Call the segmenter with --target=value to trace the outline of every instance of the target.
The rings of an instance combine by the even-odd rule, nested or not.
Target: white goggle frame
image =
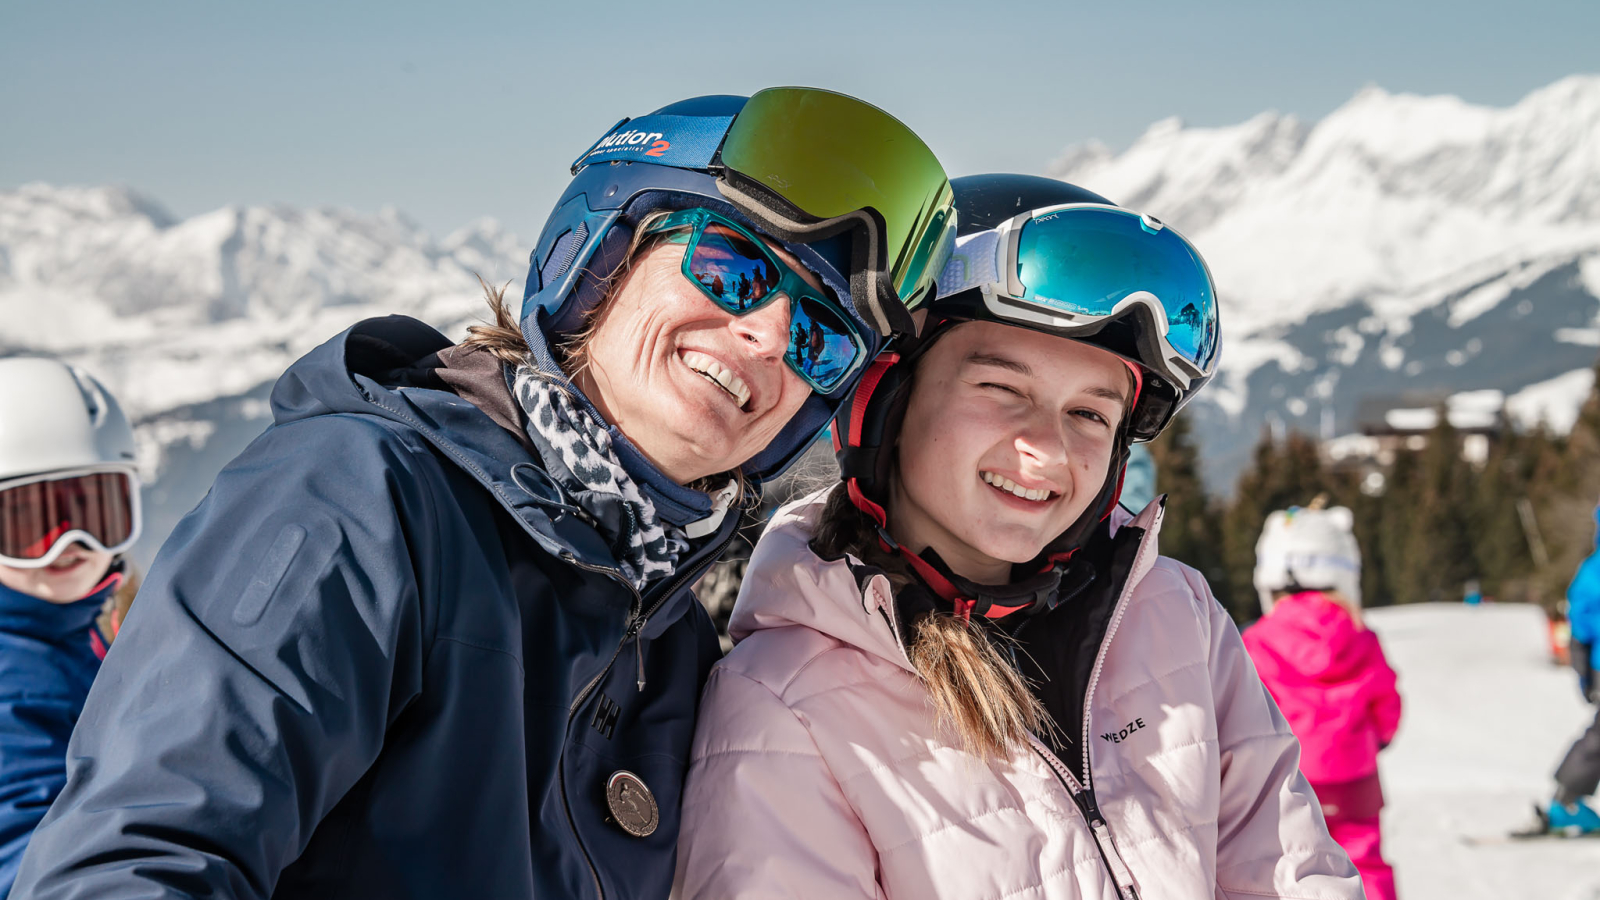
[[[81,529],[72,529],[59,536],[45,554],[37,559],[21,559],[0,554],[0,565],[26,569],[49,567],[72,543],[82,543],[94,550],[115,555],[125,552],[136,542],[142,531],[141,483],[137,471],[127,465],[93,465],[0,481],[0,491],[33,483],[60,480],[91,474],[114,473],[126,475],[129,479],[130,509],[132,524],[128,539],[108,548],[92,535]]]
[[[1071,203],[1038,208],[1013,217],[994,228],[959,237],[940,279],[940,293],[945,296],[975,288],[979,290],[986,308],[996,316],[1029,325],[1042,326],[1070,336],[1073,331],[1132,314],[1141,315],[1153,329],[1160,359],[1136,359],[1173,383],[1180,391],[1187,391],[1194,379],[1208,375],[1173,347],[1167,337],[1169,329],[1166,309],[1156,295],[1147,291],[1135,291],[1118,301],[1110,312],[1100,315],[1074,314],[1023,299],[1027,290],[1018,277],[1018,254],[1023,226],[1039,216],[1074,208],[1110,209],[1138,216],[1149,230],[1158,231],[1167,227],[1155,218],[1118,207],[1092,203]]]

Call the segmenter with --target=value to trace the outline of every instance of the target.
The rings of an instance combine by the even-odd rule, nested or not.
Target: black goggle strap
[[[874,210],[862,209],[826,220],[809,223],[780,210],[790,204],[751,184],[732,170],[725,170],[724,177],[719,180],[719,188],[727,199],[781,240],[805,243],[833,236],[847,229],[853,229],[853,248],[849,274],[851,299],[857,313],[873,330],[884,336],[911,333],[914,329],[910,316],[887,276],[882,247],[883,222]]]

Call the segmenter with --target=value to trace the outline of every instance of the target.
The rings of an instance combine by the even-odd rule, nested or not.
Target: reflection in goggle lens
[[[713,222],[705,227],[691,263],[691,269],[704,289],[728,310],[737,313],[745,312],[777,288],[780,275],[776,268],[748,238]]]
[[[765,248],[737,230],[712,220],[703,224],[687,266],[693,280],[720,306],[737,315],[754,311],[783,286],[786,273]],[[805,292],[811,290],[793,272],[787,272],[792,296],[790,340],[786,358],[790,366],[816,389],[826,393],[832,391],[847,376],[864,351],[844,314]]]
[[[1167,343],[1201,369],[1208,369],[1217,348],[1215,298],[1211,278],[1202,259],[1187,241],[1170,228],[1144,224],[1138,215],[1122,210],[1087,207],[1062,210],[1025,223],[1017,250],[1018,278],[1026,288],[1025,300],[1078,315],[1108,316],[1118,303],[1136,291],[1150,292],[1161,302],[1168,326]]]

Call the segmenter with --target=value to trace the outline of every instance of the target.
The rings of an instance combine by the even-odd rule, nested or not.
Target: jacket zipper
[[[1036,736],[1029,734],[1031,749],[1044,761],[1066,790],[1088,826],[1102,860],[1116,887],[1119,900],[1139,900],[1140,896],[1133,882],[1132,873],[1117,850],[1108,825],[1098,806],[1091,787],[1081,786],[1078,781],[1060,760],[1042,744]]]
[[[1117,850],[1111,831],[1099,807],[1094,793],[1090,768],[1092,697],[1099,680],[1109,646],[1125,613],[1134,586],[1131,582],[1123,587],[1104,638],[1101,642],[1085,693],[1083,703],[1081,743],[1083,776],[1081,786],[1064,765],[1036,736],[1029,735],[1033,750],[1042,758],[1061,781],[1088,824],[1102,858],[1118,889],[1121,900],[1139,900],[1139,895],[1134,885],[1131,871]],[[1149,535],[1159,528],[1161,515],[1160,511],[1142,539],[1129,573],[1137,572],[1149,547]]]
[[[648,619],[692,577],[703,571],[709,564],[703,564],[679,577],[647,611],[643,609],[643,595],[617,568],[590,564],[580,560],[573,554],[564,551],[560,556],[563,560],[580,569],[609,577],[629,590],[635,600],[625,633],[605,667],[582,688],[569,708],[568,733],[579,708],[610,671],[629,640],[635,641],[638,658],[638,687],[642,692],[645,683],[641,636]],[[564,812],[594,884],[597,898],[604,900],[605,894],[596,868],[579,832],[572,810],[566,783],[564,762],[566,739],[558,763],[558,781]],[[704,559],[713,564],[732,540],[735,530]]]

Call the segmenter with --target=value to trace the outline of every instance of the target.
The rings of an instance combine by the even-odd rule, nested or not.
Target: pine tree
[[[1536,468],[1531,492],[1538,525],[1548,548],[1550,563],[1535,573],[1532,583],[1536,598],[1548,607],[1565,595],[1566,586],[1582,560],[1596,549],[1595,505],[1600,493],[1600,364],[1596,365],[1595,382],[1567,439],[1556,446],[1558,461],[1552,465],[1548,454]]]
[[[1504,600],[1528,600],[1534,598],[1530,580],[1534,574],[1534,558],[1518,505],[1532,494],[1534,475],[1540,460],[1549,450],[1551,438],[1543,426],[1527,434],[1520,434],[1507,422],[1502,424],[1491,451],[1467,498],[1474,555],[1478,562],[1483,593]]]
[[[1320,493],[1339,499],[1352,488],[1351,484],[1330,474],[1322,463],[1315,440],[1292,430],[1280,445],[1269,430],[1265,429],[1254,451],[1253,467],[1242,474],[1232,502],[1223,518],[1223,545],[1229,595],[1228,609],[1241,624],[1259,617],[1259,600],[1253,586],[1255,548],[1268,514],[1276,510],[1310,504]]]
[[[1199,468],[1199,452],[1188,419],[1180,413],[1157,439],[1148,445],[1157,470],[1157,491],[1168,496],[1159,541],[1161,553],[1193,567],[1208,580],[1224,605],[1228,605],[1226,576],[1221,541],[1222,512],[1205,490]]]
[[[1394,582],[1399,602],[1437,601],[1460,598],[1463,583],[1479,574],[1468,523],[1468,508],[1464,498],[1472,489],[1470,465],[1462,458],[1460,438],[1444,408],[1440,408],[1435,427],[1427,434],[1425,447],[1416,453],[1415,489],[1396,569]]]

